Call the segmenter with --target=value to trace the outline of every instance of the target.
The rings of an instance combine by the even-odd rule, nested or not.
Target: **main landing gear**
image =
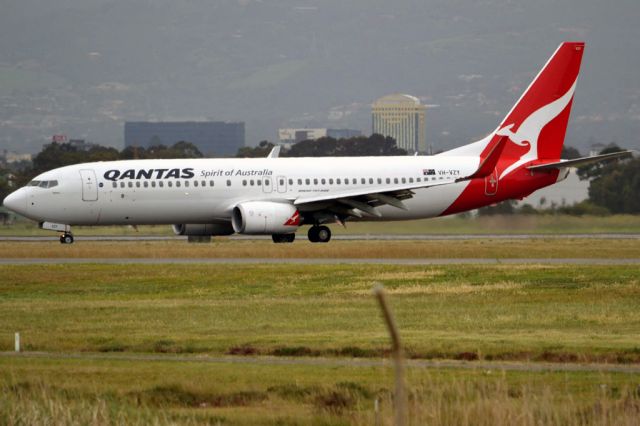
[[[272,239],[274,243],[292,243],[295,239],[295,233],[291,233],[287,234],[274,234],[272,235]]]
[[[330,229],[326,226],[312,226],[308,232],[308,238],[310,242],[317,243],[326,243],[330,241],[331,237],[331,233]]]
[[[72,234],[70,232],[66,232],[60,235],[60,243],[63,244],[71,244],[74,242],[74,238]]]

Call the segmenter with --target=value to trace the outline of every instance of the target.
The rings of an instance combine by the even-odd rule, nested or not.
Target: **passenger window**
[[[181,185],[180,181],[176,181],[176,187],[180,187]]]
[[[414,181],[412,177],[409,178],[409,183],[413,183]]]
[[[326,184],[326,180],[324,179],[325,178],[321,179],[321,184],[324,185]]]
[[[242,183],[243,186],[247,186],[247,180],[243,180]]]
[[[227,186],[231,186],[231,180],[227,180],[226,183]]]
[[[124,182],[120,182],[120,187],[123,188],[125,187],[125,183]]]
[[[366,184],[366,179],[365,178],[361,178],[361,184],[364,184],[362,185]]]
[[[369,178],[369,184],[373,184],[374,183],[374,179],[373,178]]]
[[[334,181],[331,177],[329,180],[329,184],[332,185],[333,185]]]
[[[416,182],[421,182],[421,178],[419,176],[417,179],[416,177]]]
[[[185,181],[184,184],[185,187],[189,187],[189,181]]]
[[[128,186],[129,188],[133,188],[133,182],[128,182]]]
[[[210,182],[209,183],[212,188],[214,185],[214,180],[210,180]]]
[[[172,187],[172,182],[170,181],[168,181],[167,184],[168,187]]]
[[[402,177],[404,178],[401,178],[401,180],[403,184],[406,183],[406,178]]]
[[[352,182],[354,185],[357,184],[357,180],[358,179],[354,178],[353,177]]]
[[[164,187],[164,183],[163,181],[159,181],[158,184],[160,188],[163,188]]]
[[[198,187],[199,183],[198,185],[198,181],[194,181],[194,187]]]
[[[204,179],[202,182],[201,180],[201,185],[202,187],[206,187],[206,182]],[[213,184],[210,185],[213,186]]]
[[[339,177],[336,181],[336,184],[340,185],[341,184],[341,180]]]
[[[397,184],[398,184],[398,178],[394,178],[394,183]]]
[[[308,179],[305,179],[305,181],[306,185],[310,185],[310,179],[306,178]]]
[[[377,182],[378,184],[382,184],[382,178],[377,178]]]
[[[270,180],[269,179],[265,179],[264,181],[264,185],[267,186],[271,185],[270,184]]]
[[[386,178],[386,183],[388,184],[392,183],[391,182],[390,178]]]
[[[284,179],[279,179],[279,186],[283,187],[285,183]]]
[[[117,182],[113,181],[115,182],[112,182],[112,186],[113,188],[117,188]]]
[[[348,185],[349,183],[349,179],[347,178],[346,177],[344,181],[345,185]]]
[[[255,184],[255,182],[252,178],[250,181],[250,186],[254,186]]]
[[[289,179],[288,183],[290,184],[288,185],[293,185],[293,179]]]
[[[156,186],[156,182],[154,181],[151,182],[151,187],[155,188]]]
[[[140,188],[141,185],[139,181],[136,181],[135,186],[138,188]]]
[[[146,180],[143,184],[143,185],[146,189],[148,187],[148,183]]]
[[[298,179],[298,181],[297,179],[298,185],[302,185],[302,179]]]
[[[313,179],[314,185],[318,185],[318,179],[314,179],[314,181]]]

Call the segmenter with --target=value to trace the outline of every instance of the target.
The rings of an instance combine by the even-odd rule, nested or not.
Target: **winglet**
[[[487,156],[482,160],[477,170],[472,174],[466,177],[456,179],[456,182],[469,180],[477,178],[483,178],[490,175],[494,170],[507,142],[508,138],[507,136],[501,136],[489,151]]]
[[[278,158],[280,153],[281,147],[280,145],[275,145],[277,146],[274,146],[268,155],[267,158]]]

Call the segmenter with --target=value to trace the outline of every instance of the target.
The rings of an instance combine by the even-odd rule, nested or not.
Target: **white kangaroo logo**
[[[549,104],[542,107],[533,113],[522,122],[515,133],[511,130],[515,126],[514,122],[499,129],[496,134],[500,136],[506,136],[515,144],[521,146],[525,146],[529,145],[529,151],[520,157],[520,159],[505,169],[500,176],[499,180],[521,165],[527,162],[538,158],[538,139],[543,128],[563,111],[569,103],[573,96],[577,81],[576,79],[570,89],[562,96]]]

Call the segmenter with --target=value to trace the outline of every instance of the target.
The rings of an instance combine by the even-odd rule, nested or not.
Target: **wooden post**
[[[387,303],[383,285],[377,284],[374,288],[374,293],[377,298],[383,314],[392,342],[392,354],[394,363],[395,377],[395,391],[394,396],[395,422],[396,426],[404,426],[406,423],[406,409],[407,405],[404,382],[404,357],[399,334],[393,315]]]
[[[20,334],[19,332],[15,332],[15,352],[20,352]]]

